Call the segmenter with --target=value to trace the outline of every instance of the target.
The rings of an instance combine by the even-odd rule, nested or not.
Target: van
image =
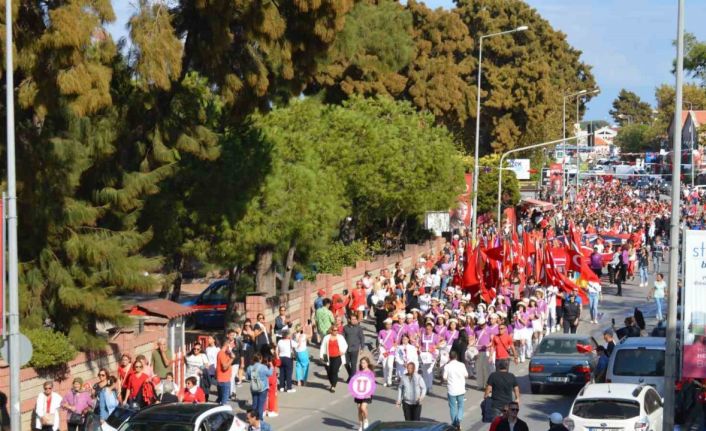
[[[621,344],[616,345],[610,358],[606,375],[606,383],[627,383],[648,385],[654,387],[660,395],[664,396],[666,338],[658,337],[632,337],[625,339]]]

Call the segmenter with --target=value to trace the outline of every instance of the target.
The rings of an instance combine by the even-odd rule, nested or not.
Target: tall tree
[[[654,127],[644,124],[632,124],[621,127],[615,138],[615,144],[620,148],[623,153],[643,153],[647,151],[659,151],[660,145],[659,133]]]
[[[652,124],[652,108],[649,103],[645,102],[635,93],[625,89],[622,89],[612,104],[612,109],[608,112],[613,118],[616,123],[622,126],[628,124]]]
[[[684,35],[685,50],[684,63],[684,69],[694,77],[700,80],[702,85],[706,87],[706,42],[699,41],[694,34],[688,33]]]
[[[657,101],[657,111],[655,123],[655,128],[666,136],[670,125],[674,118],[675,96],[675,90],[674,86],[664,84],[656,88],[655,97]],[[701,87],[693,84],[684,84],[683,89],[683,100],[684,104],[683,109],[703,110],[706,109],[706,88]]]

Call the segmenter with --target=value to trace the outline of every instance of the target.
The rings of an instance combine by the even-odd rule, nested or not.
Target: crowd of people
[[[478,253],[491,254],[491,249],[523,247],[531,240],[536,250],[519,263],[503,255],[496,264],[488,259],[484,269],[477,269],[479,287],[469,288],[464,281],[472,250],[466,231],[453,236],[438,254],[422,256],[409,270],[398,262],[393,270],[384,269],[375,276],[367,272],[351,290],[329,297],[320,289],[312,309],[312,326],[290,323],[286,307],[281,307],[272,325],[267,325],[263,314],[232,327],[218,344],[213,336],[195,344],[185,357],[185,387],[180,388],[171,371],[175,357],[161,339],[150,358],[123,355],[115,374],[102,369],[94,386],[84,386],[80,379],[75,380],[71,392],[62,397],[53,392],[53,382],[47,382],[37,400],[36,427],[44,431],[58,430],[58,409],[65,409],[72,429],[84,427],[89,414],[103,422],[118,405],[139,408],[156,403],[208,401],[214,384],[217,389],[216,401],[225,404],[239,399],[236,388],[249,381],[251,416],[260,426],[278,414],[278,395],[292,393],[309,382],[311,347],[318,347],[320,364],[326,369],[329,392],[336,392],[341,366],[346,369],[348,381],[360,372],[375,376],[379,367],[382,385],[397,388],[396,404],[402,408],[405,420],[419,420],[425,397],[434,384],[445,384],[451,424],[461,429],[467,380],[485,395],[491,429],[525,429],[518,415],[520,392],[511,365],[528,361],[545,335],[558,331],[575,333],[587,305],[591,324],[600,321],[599,302],[609,286],[620,296],[626,279],[638,276],[645,295],[657,303],[657,320],[664,319],[663,301],[668,288],[660,271],[666,253],[669,224],[669,205],[617,181],[606,183],[586,181],[568,205],[549,210],[529,209],[506,217],[498,230],[493,223],[480,223]],[[589,268],[599,281],[582,282],[581,270],[572,275],[564,268],[569,283],[556,283],[544,274],[544,265],[538,265],[540,243],[551,251],[560,243],[566,248],[581,246]],[[369,425],[368,407],[375,397],[356,399],[360,431]],[[598,348],[599,364],[608,356],[613,333],[605,332],[607,345]],[[376,339],[366,340],[363,321],[375,326]],[[706,199],[688,192],[683,199],[702,206]],[[557,415],[551,415],[551,425],[558,425]]]

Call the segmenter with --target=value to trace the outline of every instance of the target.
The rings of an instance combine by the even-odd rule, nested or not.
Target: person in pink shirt
[[[389,318],[384,320],[384,329],[381,330],[378,335],[379,350],[380,354],[378,362],[383,364],[384,386],[392,385],[392,379],[394,372],[394,350],[396,346],[396,333],[394,329],[392,329],[392,319]]]
[[[93,410],[94,405],[90,390],[83,391],[83,381],[79,376],[73,379],[71,390],[65,395],[60,406],[67,412],[68,431],[78,431],[83,429],[86,421],[86,415]]]

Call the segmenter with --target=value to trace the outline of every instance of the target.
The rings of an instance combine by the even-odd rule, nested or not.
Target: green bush
[[[340,242],[336,242],[318,251],[314,257],[313,261],[315,262],[316,272],[321,273],[327,273],[340,275],[341,269],[345,266],[355,266],[357,261],[369,259],[367,244],[363,241],[353,241],[350,245],[346,245]]]
[[[67,336],[62,333],[45,328],[25,330],[24,333],[32,343],[33,353],[29,366],[39,369],[61,366],[74,359],[77,353]]]

